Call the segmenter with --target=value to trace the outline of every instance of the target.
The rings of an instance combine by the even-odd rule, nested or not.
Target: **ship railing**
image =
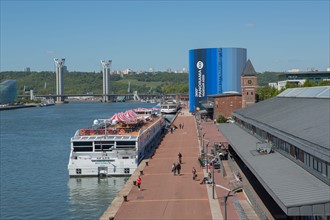
[[[121,128],[110,129],[104,130],[106,129],[80,129],[79,132],[79,136],[86,136],[103,135],[115,135],[119,134],[122,135],[128,133],[136,132],[140,129],[137,127],[132,127],[128,128],[120,127]]]

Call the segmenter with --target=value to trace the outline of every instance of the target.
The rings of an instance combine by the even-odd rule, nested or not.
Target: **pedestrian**
[[[192,170],[193,180],[195,180],[197,176],[195,167],[193,167]]]
[[[179,158],[179,162],[181,165],[182,161],[182,155],[179,151],[178,158]]]
[[[181,122],[179,125],[180,130],[182,127]]]
[[[176,166],[177,171],[179,176],[180,176],[181,166],[182,165],[178,162]]]
[[[170,128],[171,134],[173,134],[173,127]]]
[[[176,174],[176,169],[177,171],[176,166],[176,165],[177,164],[173,163],[172,167],[172,171],[175,177]]]
[[[136,180],[136,181],[138,188],[139,192],[141,189],[141,178],[139,175]]]
[[[204,177],[200,184],[211,184],[212,182],[212,176],[210,172],[209,172],[207,177]]]
[[[181,127],[183,130],[184,126],[184,123],[182,123]]]

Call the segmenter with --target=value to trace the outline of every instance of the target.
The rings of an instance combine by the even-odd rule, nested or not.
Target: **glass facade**
[[[193,112],[197,109],[203,109],[202,103],[206,102],[208,94],[209,95],[221,94],[233,91],[241,93],[241,75],[247,61],[247,50],[244,48],[207,48],[203,49],[193,49],[189,51],[189,111]]]
[[[1,83],[0,84],[0,104],[6,104],[13,103],[14,101],[17,97],[17,85],[16,80],[7,80]]]

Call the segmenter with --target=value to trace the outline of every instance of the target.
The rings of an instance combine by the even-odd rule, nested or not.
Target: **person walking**
[[[176,173],[176,169],[177,171],[176,164],[174,162],[172,166],[172,171],[175,177]]]
[[[195,180],[197,176],[195,167],[193,167],[192,170],[193,180]]]
[[[138,188],[139,192],[141,189],[141,178],[139,175],[136,180],[136,181]]]
[[[181,165],[182,161],[182,155],[179,151],[178,158],[179,158],[179,162]]]
[[[176,166],[177,171],[179,176],[180,176],[181,166],[180,162],[178,162]]]

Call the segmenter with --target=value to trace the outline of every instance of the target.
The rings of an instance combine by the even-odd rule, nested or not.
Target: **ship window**
[[[73,146],[92,146],[93,144],[93,142],[73,142]]]
[[[129,174],[130,172],[130,168],[124,168],[124,173]]]
[[[129,159],[129,157],[125,156],[123,156],[122,159]]]
[[[81,169],[76,169],[76,174],[81,174]]]
[[[136,142],[134,141],[118,141],[116,147],[117,148],[135,148],[135,146]]]
[[[105,144],[99,145],[101,144],[95,144],[95,151],[97,151],[110,150],[108,149],[112,150],[114,144]]]
[[[76,152],[92,152],[93,150],[93,148],[91,147],[74,147],[73,151]]]

